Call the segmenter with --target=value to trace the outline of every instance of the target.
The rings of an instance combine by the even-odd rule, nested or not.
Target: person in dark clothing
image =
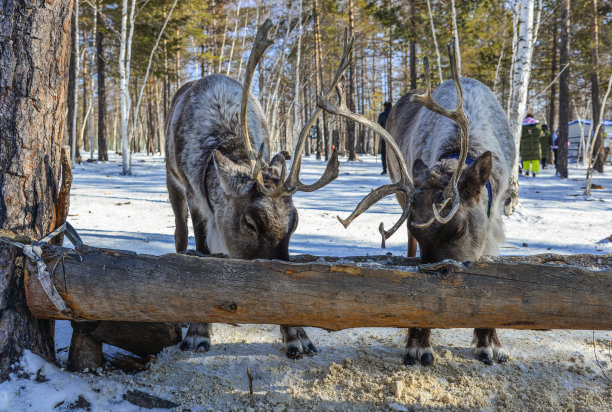
[[[539,171],[539,163],[542,157],[540,139],[541,141],[542,131],[538,121],[534,119],[532,114],[528,113],[525,118],[522,125],[520,148],[520,154],[524,173],[529,176],[529,170],[534,178]]]
[[[385,102],[383,106],[384,107],[384,111],[378,115],[378,123],[381,127],[385,128],[386,122],[390,112],[392,108],[392,102]],[[379,151],[381,155],[382,164],[383,168],[381,175],[386,175],[387,173],[386,145],[386,142],[382,139],[380,139],[379,147]]]

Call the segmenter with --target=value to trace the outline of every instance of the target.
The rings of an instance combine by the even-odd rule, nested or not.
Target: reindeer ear
[[[221,187],[226,196],[240,196],[248,192],[253,185],[252,179],[246,177],[244,169],[232,161],[215,149],[213,153],[214,164]]]
[[[286,164],[285,157],[282,152],[273,157],[269,164],[269,168],[271,173],[279,177],[283,174],[283,170],[286,169]]]
[[[413,176],[416,176],[417,175],[424,170],[425,170],[429,167],[419,158],[414,161],[412,168],[412,172]]]
[[[492,153],[488,151],[478,157],[471,165],[466,168],[462,174],[459,184],[460,193],[464,199],[475,199],[479,197],[482,187],[488,182],[492,168]]]

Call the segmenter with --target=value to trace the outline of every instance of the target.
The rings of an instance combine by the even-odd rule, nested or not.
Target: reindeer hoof
[[[434,362],[434,357],[432,353],[430,352],[425,352],[421,357],[421,365],[424,366],[429,366],[433,364]]]
[[[195,349],[196,351],[205,352],[209,351],[211,346],[209,341],[205,340],[197,345],[196,349]]]
[[[183,341],[180,346],[180,350],[182,351],[186,351],[190,349],[190,346],[188,342],[184,341]]]
[[[288,347],[286,351],[286,355],[289,359],[293,359],[296,360],[302,358],[302,352],[296,347]]]
[[[486,365],[492,365],[493,363],[492,359],[491,358],[488,353],[484,352],[481,352],[478,356],[478,360],[482,362]]]
[[[314,356],[318,351],[314,345],[315,344],[310,343],[304,347],[304,354],[310,356]]]
[[[404,365],[413,366],[416,364],[416,358],[408,353],[404,355],[404,359],[403,361]]]
[[[502,363],[504,363],[508,361],[508,356],[505,354],[500,354],[499,356],[498,354],[497,362],[501,364]]]

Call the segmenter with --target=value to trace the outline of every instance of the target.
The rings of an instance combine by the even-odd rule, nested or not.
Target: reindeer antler
[[[253,152],[248,132],[247,116],[248,114],[248,104],[253,76],[256,68],[267,48],[275,42],[269,38],[270,31],[274,26],[270,19],[266,19],[266,21],[258,28],[246,68],[245,77],[242,88],[242,95],[240,116],[239,120],[243,129],[244,144],[250,160],[252,177],[254,179],[263,186],[263,181],[261,177],[261,163],[263,155],[264,145],[261,145],[259,152],[256,156]]]
[[[244,137],[252,168],[252,177],[257,183],[260,192],[272,197],[288,196],[298,191],[309,192],[315,191],[336,179],[339,173],[338,153],[334,151],[321,178],[313,184],[307,185],[302,183],[299,178],[303,150],[308,133],[322,112],[321,108],[317,108],[300,133],[293,162],[288,179],[286,168],[282,169],[279,183],[276,188],[271,190],[265,187],[261,173],[264,144],[262,144],[256,158],[253,153],[248,136],[247,123],[247,112],[249,91],[255,69],[264,52],[274,42],[268,38],[268,34],[273,25],[268,18],[258,30],[247,67],[242,96],[240,120],[244,130]],[[349,38],[347,29],[345,29],[343,45],[343,54],[331,85],[325,96],[330,97],[341,78],[343,73],[349,67],[354,40],[353,35]]]
[[[406,198],[406,204],[399,220],[387,231],[385,231],[383,222],[379,226],[379,231],[382,237],[382,247],[385,248],[386,239],[393,235],[408,217],[411,206],[412,196],[414,192],[414,186],[407,169],[400,150],[392,136],[383,128],[378,124],[368,119],[349,110],[346,104],[343,90],[344,84],[344,80],[336,86],[336,90],[340,104],[339,106],[330,102],[326,96],[320,95],[317,101],[317,105],[324,110],[330,113],[344,117],[359,123],[369,128],[379,135],[389,146],[396,157],[400,168],[400,179],[395,183],[381,186],[370,193],[362,200],[347,219],[343,219],[338,216],[338,220],[347,228],[353,220],[383,198],[394,193],[403,193]]]
[[[434,217],[428,221],[423,223],[418,223],[412,222],[413,227],[424,228],[431,226],[435,220],[442,224],[448,223],[457,212],[460,202],[457,184],[467,157],[469,130],[469,122],[463,109],[463,92],[458,72],[455,44],[454,45],[454,37],[447,45],[448,52],[452,76],[457,95],[457,104],[455,110],[449,111],[438,104],[433,98],[431,94],[430,75],[429,60],[426,56],[424,60],[425,79],[426,89],[424,94],[415,94],[411,96],[411,101],[421,104],[430,110],[449,118],[457,123],[461,127],[460,136],[461,142],[460,153],[457,167],[443,193],[444,199],[441,203],[432,205]],[[452,199],[452,207],[450,211],[446,216],[441,216],[441,212]]]

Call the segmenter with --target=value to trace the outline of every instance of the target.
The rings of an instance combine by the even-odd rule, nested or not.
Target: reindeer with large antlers
[[[197,250],[202,253],[222,253],[234,258],[249,259],[289,259],[289,242],[298,222],[298,214],[291,197],[296,191],[311,192],[324,186],[337,178],[339,165],[336,153],[333,154],[322,177],[311,185],[302,184],[299,178],[302,152],[308,132],[322,111],[318,108],[300,133],[291,170],[287,178],[284,155],[278,154],[267,163],[269,134],[265,117],[257,100],[250,96],[250,87],[255,69],[265,50],[274,42],[268,37],[273,25],[269,19],[258,29],[247,66],[244,84],[222,75],[211,75],[184,85],[175,94],[166,123],[166,158],[167,184],[170,200],[175,216],[175,245],[177,252],[186,250],[188,243],[188,213],[191,217]],[[302,327],[281,326],[281,333],[286,346],[286,355],[290,358],[300,358],[303,353],[312,354],[317,351]],[[180,348],[207,351],[210,347],[210,324],[191,324]],[[327,95],[331,95],[349,61],[353,41],[345,37],[344,52],[334,82]]]
[[[477,80],[459,77],[454,42],[447,45],[453,79],[445,82],[432,92],[428,59],[424,60],[426,89],[424,94],[408,93],[399,100],[388,117],[385,130],[375,123],[348,110],[342,96],[342,83],[337,88],[340,99],[339,106],[320,96],[318,103],[324,110],[356,121],[374,130],[388,145],[387,157],[392,184],[383,186],[369,193],[346,220],[339,219],[346,227],[358,216],[382,198],[395,193],[403,211],[399,220],[389,231],[385,231],[382,222],[379,228],[383,244],[407,219],[409,232],[409,253],[413,256],[416,251],[415,238],[418,242],[422,263],[430,263],[450,259],[464,261],[478,259],[481,255],[496,255],[504,239],[503,223],[501,213],[516,148],[505,114],[490,89]],[[404,363],[414,365],[417,359],[424,365],[431,365],[434,360],[430,345],[430,329],[412,327],[408,332]],[[493,358],[502,363],[507,359],[494,329],[474,329],[474,338],[478,359],[487,364],[492,364]]]

